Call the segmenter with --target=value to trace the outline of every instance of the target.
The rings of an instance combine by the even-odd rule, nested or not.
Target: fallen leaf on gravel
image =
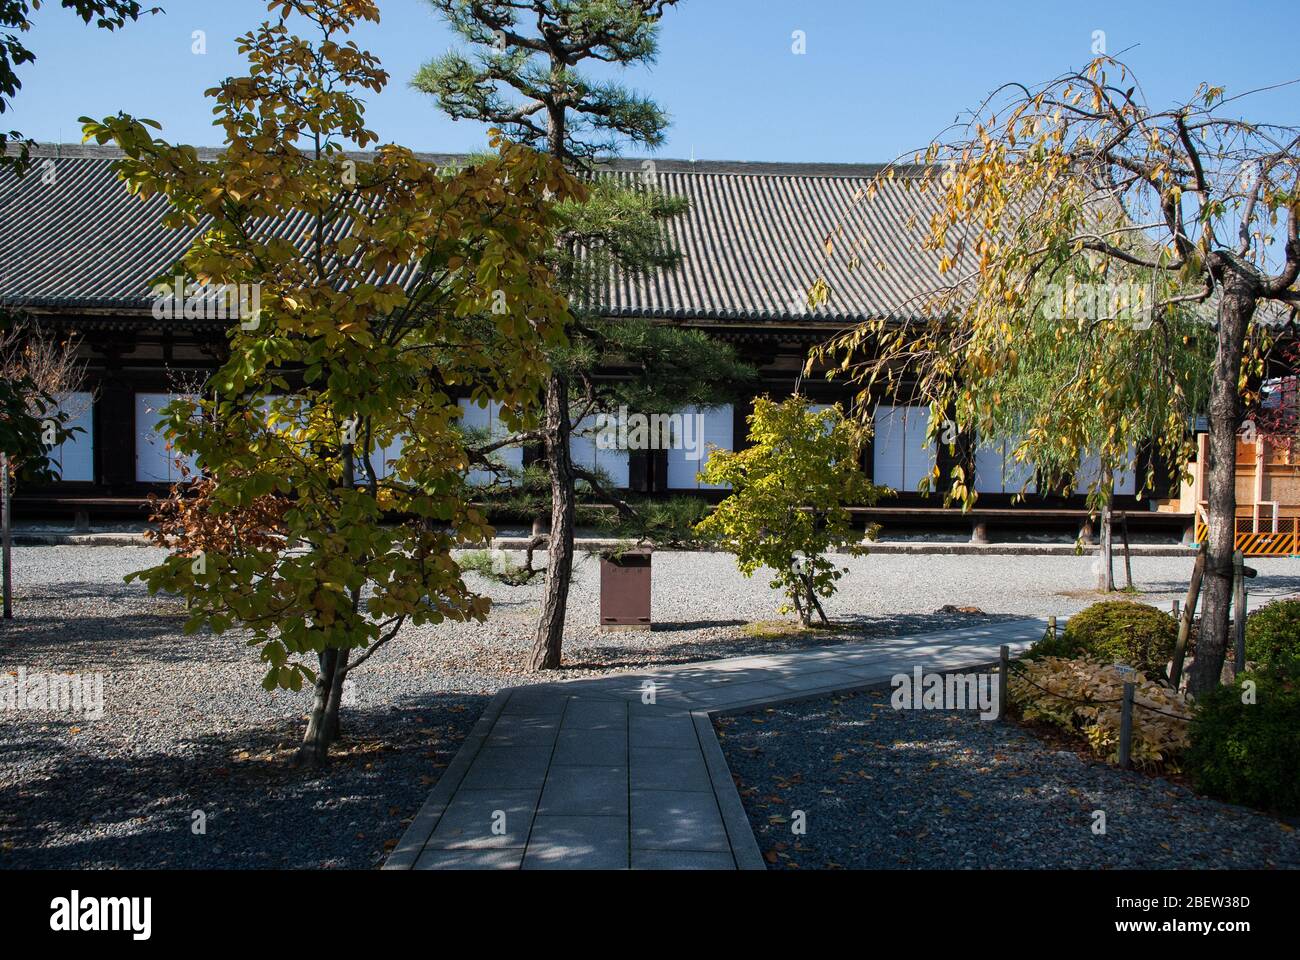
[[[968,791],[959,789],[955,791],[958,795],[966,799],[972,799],[974,796],[974,794]]]

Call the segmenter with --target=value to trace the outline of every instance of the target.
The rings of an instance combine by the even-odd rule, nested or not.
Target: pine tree
[[[600,477],[573,464],[569,447],[574,428],[585,416],[626,403],[645,413],[665,412],[689,403],[709,407],[730,398],[737,384],[753,374],[727,347],[699,334],[633,320],[600,317],[598,291],[613,271],[627,278],[674,266],[680,257],[665,241],[664,221],[685,211],[685,200],[664,195],[640,177],[623,179],[596,171],[597,163],[627,143],[652,148],[661,146],[669,118],[653,101],[611,81],[594,81],[575,68],[586,61],[625,66],[654,62],[659,19],[676,0],[515,0],[511,2],[429,0],[461,37],[475,48],[471,54],[452,51],[424,65],[412,85],[432,95],[450,117],[488,122],[512,139],[554,155],[590,182],[588,199],[560,205],[566,224],[555,252],[557,277],[574,313],[567,346],[551,352],[552,371],[545,388],[541,429],[512,436],[512,442],[539,440],[543,443],[550,487],[551,519],[547,550],[547,586],[532,659],[533,669],[558,669],[573,558],[578,481],[616,508],[628,523],[636,523],[634,508],[611,492]],[[598,383],[592,374],[602,364],[626,369],[628,378],[617,384]]]

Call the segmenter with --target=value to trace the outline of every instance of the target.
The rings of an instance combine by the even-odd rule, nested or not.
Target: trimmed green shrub
[[[1170,615],[1147,605],[1130,601],[1102,601],[1067,619],[1064,632],[1062,649],[1075,652],[1059,654],[1066,656],[1081,656],[1107,663],[1122,663],[1152,675],[1162,672],[1172,655],[1177,636],[1177,623]]]
[[[1247,660],[1258,663],[1262,670],[1273,670],[1293,679],[1300,679],[1300,600],[1284,600],[1270,603],[1249,615],[1246,624],[1246,638]]]
[[[1043,637],[1033,643],[1028,651],[1020,658],[1027,660],[1037,660],[1047,657],[1054,657],[1066,659],[1076,659],[1082,655],[1082,651],[1075,640],[1067,639],[1065,632],[1058,630],[1055,634],[1045,633]]]
[[[1254,671],[1242,675],[1234,685],[1221,687],[1198,699],[1190,729],[1191,745],[1183,763],[1201,791],[1221,799],[1281,813],[1300,813],[1300,697],[1300,686],[1273,672]],[[1254,703],[1242,703],[1244,682],[1254,682]]]
[[[489,580],[511,586],[519,586],[527,583],[541,571],[534,569],[528,569],[512,561],[503,551],[478,549],[461,551],[454,559],[461,571],[472,571]]]

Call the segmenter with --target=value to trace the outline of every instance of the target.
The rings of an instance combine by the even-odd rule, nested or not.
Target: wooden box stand
[[[651,552],[647,550],[628,551],[617,558],[601,558],[600,607],[600,627],[603,632],[651,629]]]

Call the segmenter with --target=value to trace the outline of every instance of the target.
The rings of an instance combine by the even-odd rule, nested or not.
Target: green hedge
[[[1285,600],[1272,602],[1250,614],[1247,619],[1246,634],[1247,660],[1258,663],[1261,670],[1273,670],[1291,678],[1300,679],[1300,600]]]
[[[1069,618],[1062,633],[1054,640],[1047,636],[1032,647],[1028,657],[1054,656],[1072,658],[1082,657],[1107,663],[1122,663],[1152,675],[1162,673],[1172,655],[1177,635],[1177,623],[1170,615],[1144,604],[1128,601],[1102,601]]]
[[[1191,745],[1183,763],[1201,791],[1224,800],[1287,814],[1300,811],[1300,685],[1272,672],[1253,671],[1240,677],[1234,685],[1224,686],[1199,699],[1190,729]],[[1242,703],[1243,685],[1248,681],[1255,683],[1254,703]]]

